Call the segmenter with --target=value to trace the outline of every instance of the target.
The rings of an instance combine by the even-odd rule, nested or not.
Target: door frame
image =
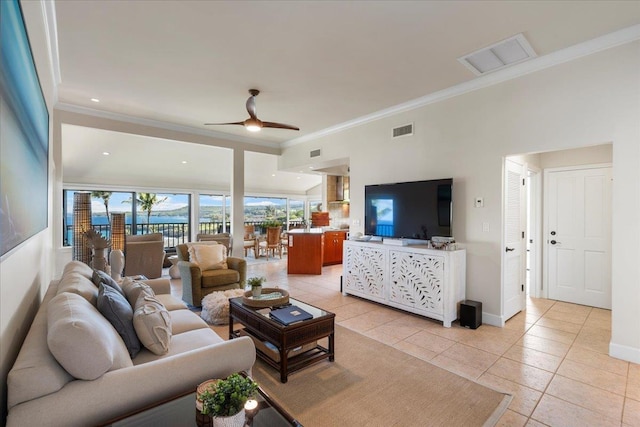
[[[542,169],[527,164],[527,172],[530,178],[529,185],[526,189],[529,193],[530,197],[530,204],[527,200],[527,210],[529,214],[530,223],[527,223],[527,228],[531,230],[531,235],[526,235],[527,240],[532,239],[534,242],[531,247],[530,258],[531,262],[530,269],[529,296],[535,298],[540,298],[543,290],[542,258],[542,227],[542,190],[543,186],[542,177]]]
[[[583,170],[599,168],[605,168],[609,167],[613,170],[613,163],[598,163],[596,164],[592,164],[572,166],[547,168],[542,171],[544,176],[543,181],[544,194],[543,209],[543,236],[547,236],[549,236],[549,209],[548,211],[549,202],[548,198],[549,192],[549,174],[557,172]],[[549,273],[548,269],[549,261],[548,239],[544,237],[544,240],[539,240],[543,246],[542,254],[543,264],[542,291],[540,297],[543,298],[548,299],[549,281]]]

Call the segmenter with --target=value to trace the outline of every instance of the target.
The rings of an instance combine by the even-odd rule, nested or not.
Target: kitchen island
[[[342,263],[342,243],[346,238],[347,233],[346,230],[340,230],[316,228],[308,230],[292,230],[288,233],[287,270],[288,274],[322,274],[322,269],[323,265],[337,264]]]

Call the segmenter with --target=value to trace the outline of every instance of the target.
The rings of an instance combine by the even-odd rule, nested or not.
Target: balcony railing
[[[135,232],[133,234],[131,224],[125,224],[125,235],[137,234],[162,233],[165,244],[165,249],[169,251],[174,250],[175,246],[189,241],[189,224],[185,223],[159,223],[155,224],[137,224]],[[223,231],[222,222],[201,222],[199,225],[198,233],[207,234],[215,234]],[[96,224],[91,227],[107,238],[110,238],[110,226],[107,224]],[[67,225],[65,235],[65,246],[73,246],[73,232],[72,225]],[[247,221],[244,225],[254,225],[257,231],[261,230],[267,221]],[[299,227],[303,225],[303,221],[289,221],[289,228]],[[226,222],[226,230],[230,230],[230,222]]]

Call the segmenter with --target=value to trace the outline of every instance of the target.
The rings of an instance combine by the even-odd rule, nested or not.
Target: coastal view
[[[125,213],[126,234],[144,234],[154,232],[162,232],[165,238],[167,248],[181,242],[188,241],[190,226],[190,217],[194,207],[190,202],[191,195],[172,193],[142,193],[93,191],[91,199],[92,227],[107,237],[109,236],[109,214],[114,213]],[[278,222],[285,226],[287,221],[287,199],[289,203],[289,223],[298,224],[304,220],[305,201],[282,198],[254,197],[246,196],[244,200],[244,211],[245,223],[259,225],[270,222]],[[199,216],[197,225],[199,233],[216,233],[228,229],[231,209],[230,197],[221,195],[200,195],[198,199]],[[72,245],[73,199],[74,190],[64,190],[65,225],[64,244],[68,246]]]

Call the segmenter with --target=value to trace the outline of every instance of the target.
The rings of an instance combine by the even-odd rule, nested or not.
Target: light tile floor
[[[339,293],[342,265],[324,267],[322,275],[286,275],[286,259],[255,263],[249,258],[248,276],[266,276],[268,287],[278,286],[289,290],[291,296],[336,313],[336,323],[453,372],[514,396],[509,408],[499,422],[498,426],[640,426],[640,366],[607,356],[611,330],[611,311],[543,299],[528,299],[526,311],[509,320],[503,329],[486,325],[474,330],[463,328],[456,323],[450,328],[444,328],[441,323]],[[172,280],[172,292],[181,295],[181,280]],[[226,326],[217,331],[224,337],[227,332]]]

